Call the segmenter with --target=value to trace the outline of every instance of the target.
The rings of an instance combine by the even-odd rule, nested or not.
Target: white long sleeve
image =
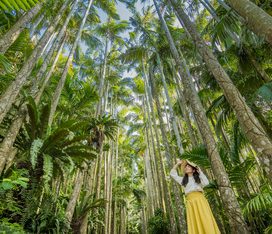
[[[174,167],[172,170],[171,168],[170,175],[175,181],[181,185],[183,178],[184,177],[178,176],[177,171],[176,169],[175,171]]]

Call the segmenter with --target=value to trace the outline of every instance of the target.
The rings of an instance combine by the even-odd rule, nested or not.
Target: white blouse
[[[188,182],[186,186],[184,188],[185,194],[187,194],[194,191],[199,191],[203,192],[203,187],[204,187],[209,184],[209,181],[203,172],[199,169],[199,176],[201,183],[196,183],[192,175],[188,177]],[[171,169],[170,174],[171,177],[177,182],[181,185],[182,185],[182,183],[183,177],[179,176],[176,169]]]

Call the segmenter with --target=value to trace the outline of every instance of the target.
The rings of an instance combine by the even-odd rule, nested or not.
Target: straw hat
[[[182,160],[182,164],[181,165],[180,164],[182,173],[186,172],[185,171],[185,168],[187,164],[188,164],[193,167],[198,168],[198,165],[186,159],[184,160]]]

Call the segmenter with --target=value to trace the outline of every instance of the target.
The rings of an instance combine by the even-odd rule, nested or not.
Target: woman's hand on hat
[[[183,164],[183,160],[178,159],[176,165],[180,165]]]

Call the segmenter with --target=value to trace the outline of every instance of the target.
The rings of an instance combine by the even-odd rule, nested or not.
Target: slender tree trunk
[[[154,152],[151,151],[150,142],[150,140],[152,136],[149,135],[149,129],[151,130],[150,122],[149,121],[149,117],[146,116],[146,112],[148,116],[149,115],[147,106],[149,102],[145,101],[145,97],[143,97],[142,103],[144,115],[144,118],[148,123],[149,128],[147,127],[146,126],[145,133],[147,148],[147,153],[144,155],[148,156],[147,160],[147,164],[148,162],[150,166],[150,172],[153,183],[152,187],[154,196],[154,210],[158,208],[159,207],[161,207],[160,202],[161,201],[159,197],[161,192],[160,189],[161,189],[161,185],[158,182],[159,175],[158,173],[157,166],[155,162],[156,160],[154,157]]]
[[[97,105],[96,114],[96,116],[99,116],[101,114],[102,102],[103,96],[104,84],[106,75],[107,67],[107,59],[109,47],[109,40],[106,36],[105,48],[104,53],[104,59],[103,64],[102,73],[99,85],[99,89],[98,93],[99,97],[99,101]]]
[[[41,22],[45,19],[45,14],[43,13],[42,12],[32,24],[30,29],[30,33],[31,41],[33,42],[35,40],[37,32],[37,28]]]
[[[38,93],[35,96],[35,102],[38,103],[40,102],[42,95],[45,89],[48,84],[49,81],[52,74],[53,73],[58,61],[60,54],[61,56],[62,50],[63,48],[67,37],[65,37],[62,42],[60,46],[52,64],[49,70],[45,75]]]
[[[146,91],[148,99],[150,104],[152,120],[155,125],[154,129],[156,138],[158,151],[159,155],[158,159],[160,166],[160,170],[162,182],[162,187],[164,192],[165,204],[165,209],[167,212],[171,225],[171,233],[175,233],[176,229],[176,224],[174,219],[174,215],[171,198],[169,193],[168,186],[165,179],[165,171],[163,163],[162,155],[161,154],[160,147],[159,138],[156,126],[156,121],[155,114],[152,101],[152,96],[150,87],[148,84],[148,78],[147,74],[145,70],[144,63],[143,64],[144,76]]]
[[[227,3],[244,19],[246,24],[253,32],[262,37],[271,45],[272,45],[272,17],[262,9],[249,0],[226,0]]]
[[[179,86],[179,84],[177,84],[177,92],[179,99],[178,97],[178,102],[183,114],[185,122],[188,128],[188,132],[191,142],[192,146],[196,146],[197,144],[197,139],[195,135],[193,127],[191,123],[191,121],[189,115],[189,111],[185,103],[185,98],[184,98],[181,90]],[[174,73],[174,77],[177,82],[177,78],[175,74]]]
[[[231,186],[228,176],[221,159],[219,153],[217,149],[217,145],[214,138],[211,130],[209,126],[205,111],[196,92],[184,60],[180,58],[179,54],[177,50],[172,37],[165,21],[163,18],[156,1],[154,0],[154,2],[160,21],[165,32],[170,46],[171,52],[175,60],[179,73],[182,78],[183,83],[184,87],[185,96],[187,100],[190,104],[192,108],[197,121],[199,125],[202,136],[208,151],[213,171],[218,183],[219,189],[230,223],[231,228],[233,233],[248,233],[246,224],[244,220],[237,200]]]
[[[244,98],[242,96],[239,91],[234,85],[228,75],[198,33],[195,25],[190,20],[186,14],[180,6],[173,0],[169,0],[175,8],[177,13],[180,17],[185,26],[189,32],[193,40],[204,60],[207,66],[214,76],[217,82],[222,89],[226,98],[236,114],[236,115],[241,127],[247,138],[251,143],[259,155],[258,157],[261,162],[264,169],[267,174],[268,178],[272,181],[272,143],[270,139],[265,131],[251,110],[247,105]]]
[[[76,38],[73,44],[73,46],[70,52],[63,72],[60,80],[54,93],[52,100],[53,100],[51,106],[50,114],[48,124],[50,127],[52,124],[54,115],[60,98],[62,90],[64,86],[67,76],[68,70],[71,64],[73,59],[74,53],[77,47],[81,37],[81,34],[88,16],[89,12],[93,2],[93,0],[90,0],[89,2],[83,18],[79,29],[77,33]]]
[[[18,21],[0,38],[0,53],[3,53],[3,55],[14,42],[25,28],[27,24],[28,23],[35,17],[42,8],[43,3],[38,3],[30,10],[20,17]]]
[[[180,136],[178,129],[176,118],[176,117],[174,114],[173,108],[172,107],[172,103],[169,95],[167,86],[166,81],[164,74],[163,65],[162,65],[160,57],[158,53],[156,53],[158,65],[159,65],[160,72],[163,84],[164,90],[166,96],[167,104],[169,108],[170,114],[170,122],[174,131],[175,136],[176,138],[179,151],[180,154],[183,154],[184,150],[182,144]]]
[[[154,125],[154,130],[157,146],[158,153],[155,162],[156,160],[158,170],[160,173],[159,177],[161,178],[161,187],[163,192],[162,203],[163,210],[166,211],[169,209],[170,205],[170,200],[168,190],[165,179],[164,168],[162,160],[162,153],[161,155],[159,136],[157,127],[155,113],[152,101],[152,96],[150,88],[148,84],[148,78],[145,69],[144,64],[143,62],[143,67],[145,84],[146,100],[148,100],[150,106],[150,110],[147,112],[151,114],[151,117],[150,122],[154,122],[153,123]],[[154,152],[156,152],[155,150],[154,139],[152,139],[153,146]],[[152,132],[152,124],[150,123],[151,129]]]
[[[71,0],[66,0],[59,11],[57,16],[54,18],[52,23],[46,31],[45,33],[32,53],[26,61],[14,80],[3,94],[1,95],[0,100],[0,123],[1,123],[15,101],[21,89],[26,82],[32,70],[42,51],[54,30],[61,19],[62,16],[64,12],[67,8],[70,1]]]
[[[152,172],[153,174],[156,197],[156,208],[160,207],[161,208],[165,209],[163,206],[163,193],[162,189],[161,180],[158,167],[158,162],[157,158],[158,158],[155,148],[155,146],[153,138],[152,124],[151,123],[149,109],[148,105],[148,101],[146,100],[143,105],[144,107],[144,113],[147,113],[147,118],[146,115],[144,116],[147,122],[148,122],[148,126],[146,129],[146,139],[150,157],[151,155],[151,163],[153,163],[153,168]],[[146,109],[145,107],[146,105]],[[150,134],[149,132],[150,130]]]
[[[65,217],[66,217],[70,225],[74,212],[76,205],[76,203],[80,193],[82,187],[84,175],[84,171],[82,171],[78,170],[76,179],[74,184],[74,188],[69,200],[69,202],[66,209],[65,213]]]

